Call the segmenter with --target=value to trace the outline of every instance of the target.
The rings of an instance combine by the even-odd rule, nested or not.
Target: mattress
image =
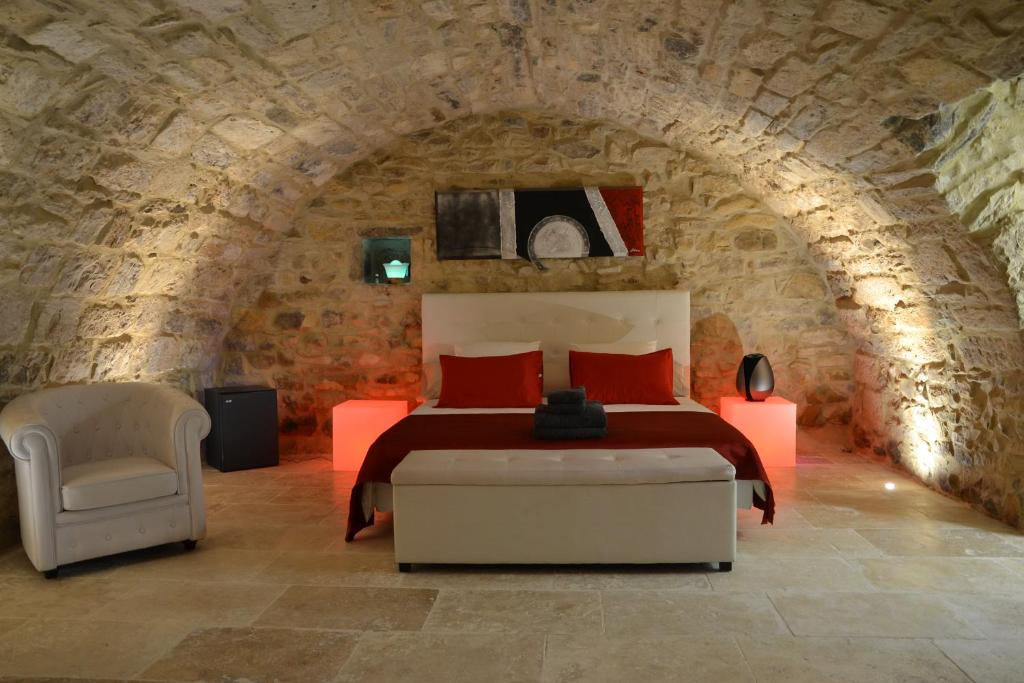
[[[709,413],[713,411],[687,397],[676,397],[677,405],[619,404],[604,406],[608,414],[636,412],[683,412],[687,411]],[[365,516],[369,517],[374,510],[389,512],[393,511],[392,488],[390,484],[378,482],[370,482],[363,487],[361,505]],[[469,414],[534,413],[534,408],[436,408],[437,400],[429,400],[416,408],[411,414],[427,416],[434,415]],[[755,492],[761,498],[765,497],[765,482],[754,480],[737,480],[737,507],[748,509],[752,507]],[[577,449],[558,449],[550,451],[552,456],[561,457],[570,457],[581,452]]]

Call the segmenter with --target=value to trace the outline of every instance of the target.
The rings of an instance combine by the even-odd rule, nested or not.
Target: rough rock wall
[[[205,381],[213,361],[200,350],[220,348],[214,323],[248,288],[234,286],[249,261],[265,262],[290,211],[337,171],[404,134],[463,117],[512,108],[543,108],[580,120],[609,120],[707,157],[741,179],[794,226],[825,270],[857,346],[854,423],[861,442],[892,455],[929,482],[960,493],[1009,519],[1019,519],[1020,485],[1010,464],[1021,460],[1020,371],[1024,354],[1015,307],[987,249],[970,239],[924,171],[910,163],[922,146],[921,118],[1001,78],[1013,78],[1024,70],[1024,6],[1016,0],[934,0],[925,4],[852,0],[596,0],[585,2],[443,0],[423,3],[164,0],[133,2],[99,0],[6,0],[0,14],[0,196],[16,198],[2,211],[3,331],[0,352],[16,381],[0,388],[4,396],[72,376],[150,376],[187,384]],[[145,243],[154,227],[172,241],[179,230],[216,246],[192,251],[193,241],[153,250],[139,243],[136,262],[116,247],[65,281],[128,311],[137,311],[134,288],[118,295],[108,282],[130,282],[134,268],[152,271],[148,298],[143,311],[209,298],[210,316],[182,306],[186,330],[150,333],[132,326],[131,341],[102,333],[49,344],[19,336],[14,320],[35,330],[51,298],[21,271],[36,240],[51,240],[56,252],[29,270],[45,280],[84,244],[89,257],[101,244],[79,235],[79,193],[104,197],[92,210],[127,208]],[[171,200],[149,221],[135,212],[149,196]],[[168,353],[152,365],[143,338]],[[189,219],[182,226],[177,205],[184,197]],[[208,297],[224,284],[226,301]],[[73,306],[64,325],[77,328]]]
[[[693,349],[693,394],[697,400],[716,407],[719,396],[734,394],[735,369],[743,352],[766,352],[776,370],[778,393],[799,402],[801,423],[847,422],[852,388],[852,347],[824,278],[786,222],[712,165],[657,141],[605,123],[571,121],[529,112],[467,118],[413,135],[370,156],[333,180],[294,220],[294,229],[284,237],[277,261],[256,274],[253,281],[266,283],[254,306],[240,311],[226,340],[223,369],[225,382],[267,382],[280,388],[287,449],[311,453],[330,452],[330,406],[348,398],[416,398],[420,391],[420,293],[425,292],[656,289],[692,290]],[[645,194],[645,258],[552,260],[546,273],[523,261],[437,261],[434,240],[434,191],[458,188],[581,186],[642,184]],[[408,233],[414,242],[411,286],[363,285],[361,241],[366,236]]]
[[[936,186],[974,239],[990,247],[998,263],[1005,269],[1008,283],[1016,299],[1021,323],[1024,328],[1024,142],[1024,78],[1008,81],[999,81],[961,101],[946,107],[930,119],[931,127],[926,156],[936,174]]]

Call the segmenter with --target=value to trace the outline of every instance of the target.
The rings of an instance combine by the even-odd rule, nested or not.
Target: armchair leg
[[[183,541],[183,544],[186,552],[193,551],[196,547],[198,541],[191,539]]]
[[[58,578],[59,571],[59,567],[43,571],[45,579],[52,580]]]

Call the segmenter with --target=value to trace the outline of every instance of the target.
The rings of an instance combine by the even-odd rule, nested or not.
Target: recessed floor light
[[[896,489],[896,487],[895,483],[891,482],[885,482],[884,487],[887,491],[892,491]]]

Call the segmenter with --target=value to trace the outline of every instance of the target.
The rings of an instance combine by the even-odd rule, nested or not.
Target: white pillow
[[[571,343],[569,347],[572,351],[595,353],[606,353],[636,355],[641,355],[652,353],[657,350],[657,341],[624,341],[605,343],[588,344],[578,343]]]
[[[539,340],[530,342],[478,342],[459,345],[454,345],[454,355],[462,357],[476,357],[513,355],[531,352],[540,350],[541,343]]]

